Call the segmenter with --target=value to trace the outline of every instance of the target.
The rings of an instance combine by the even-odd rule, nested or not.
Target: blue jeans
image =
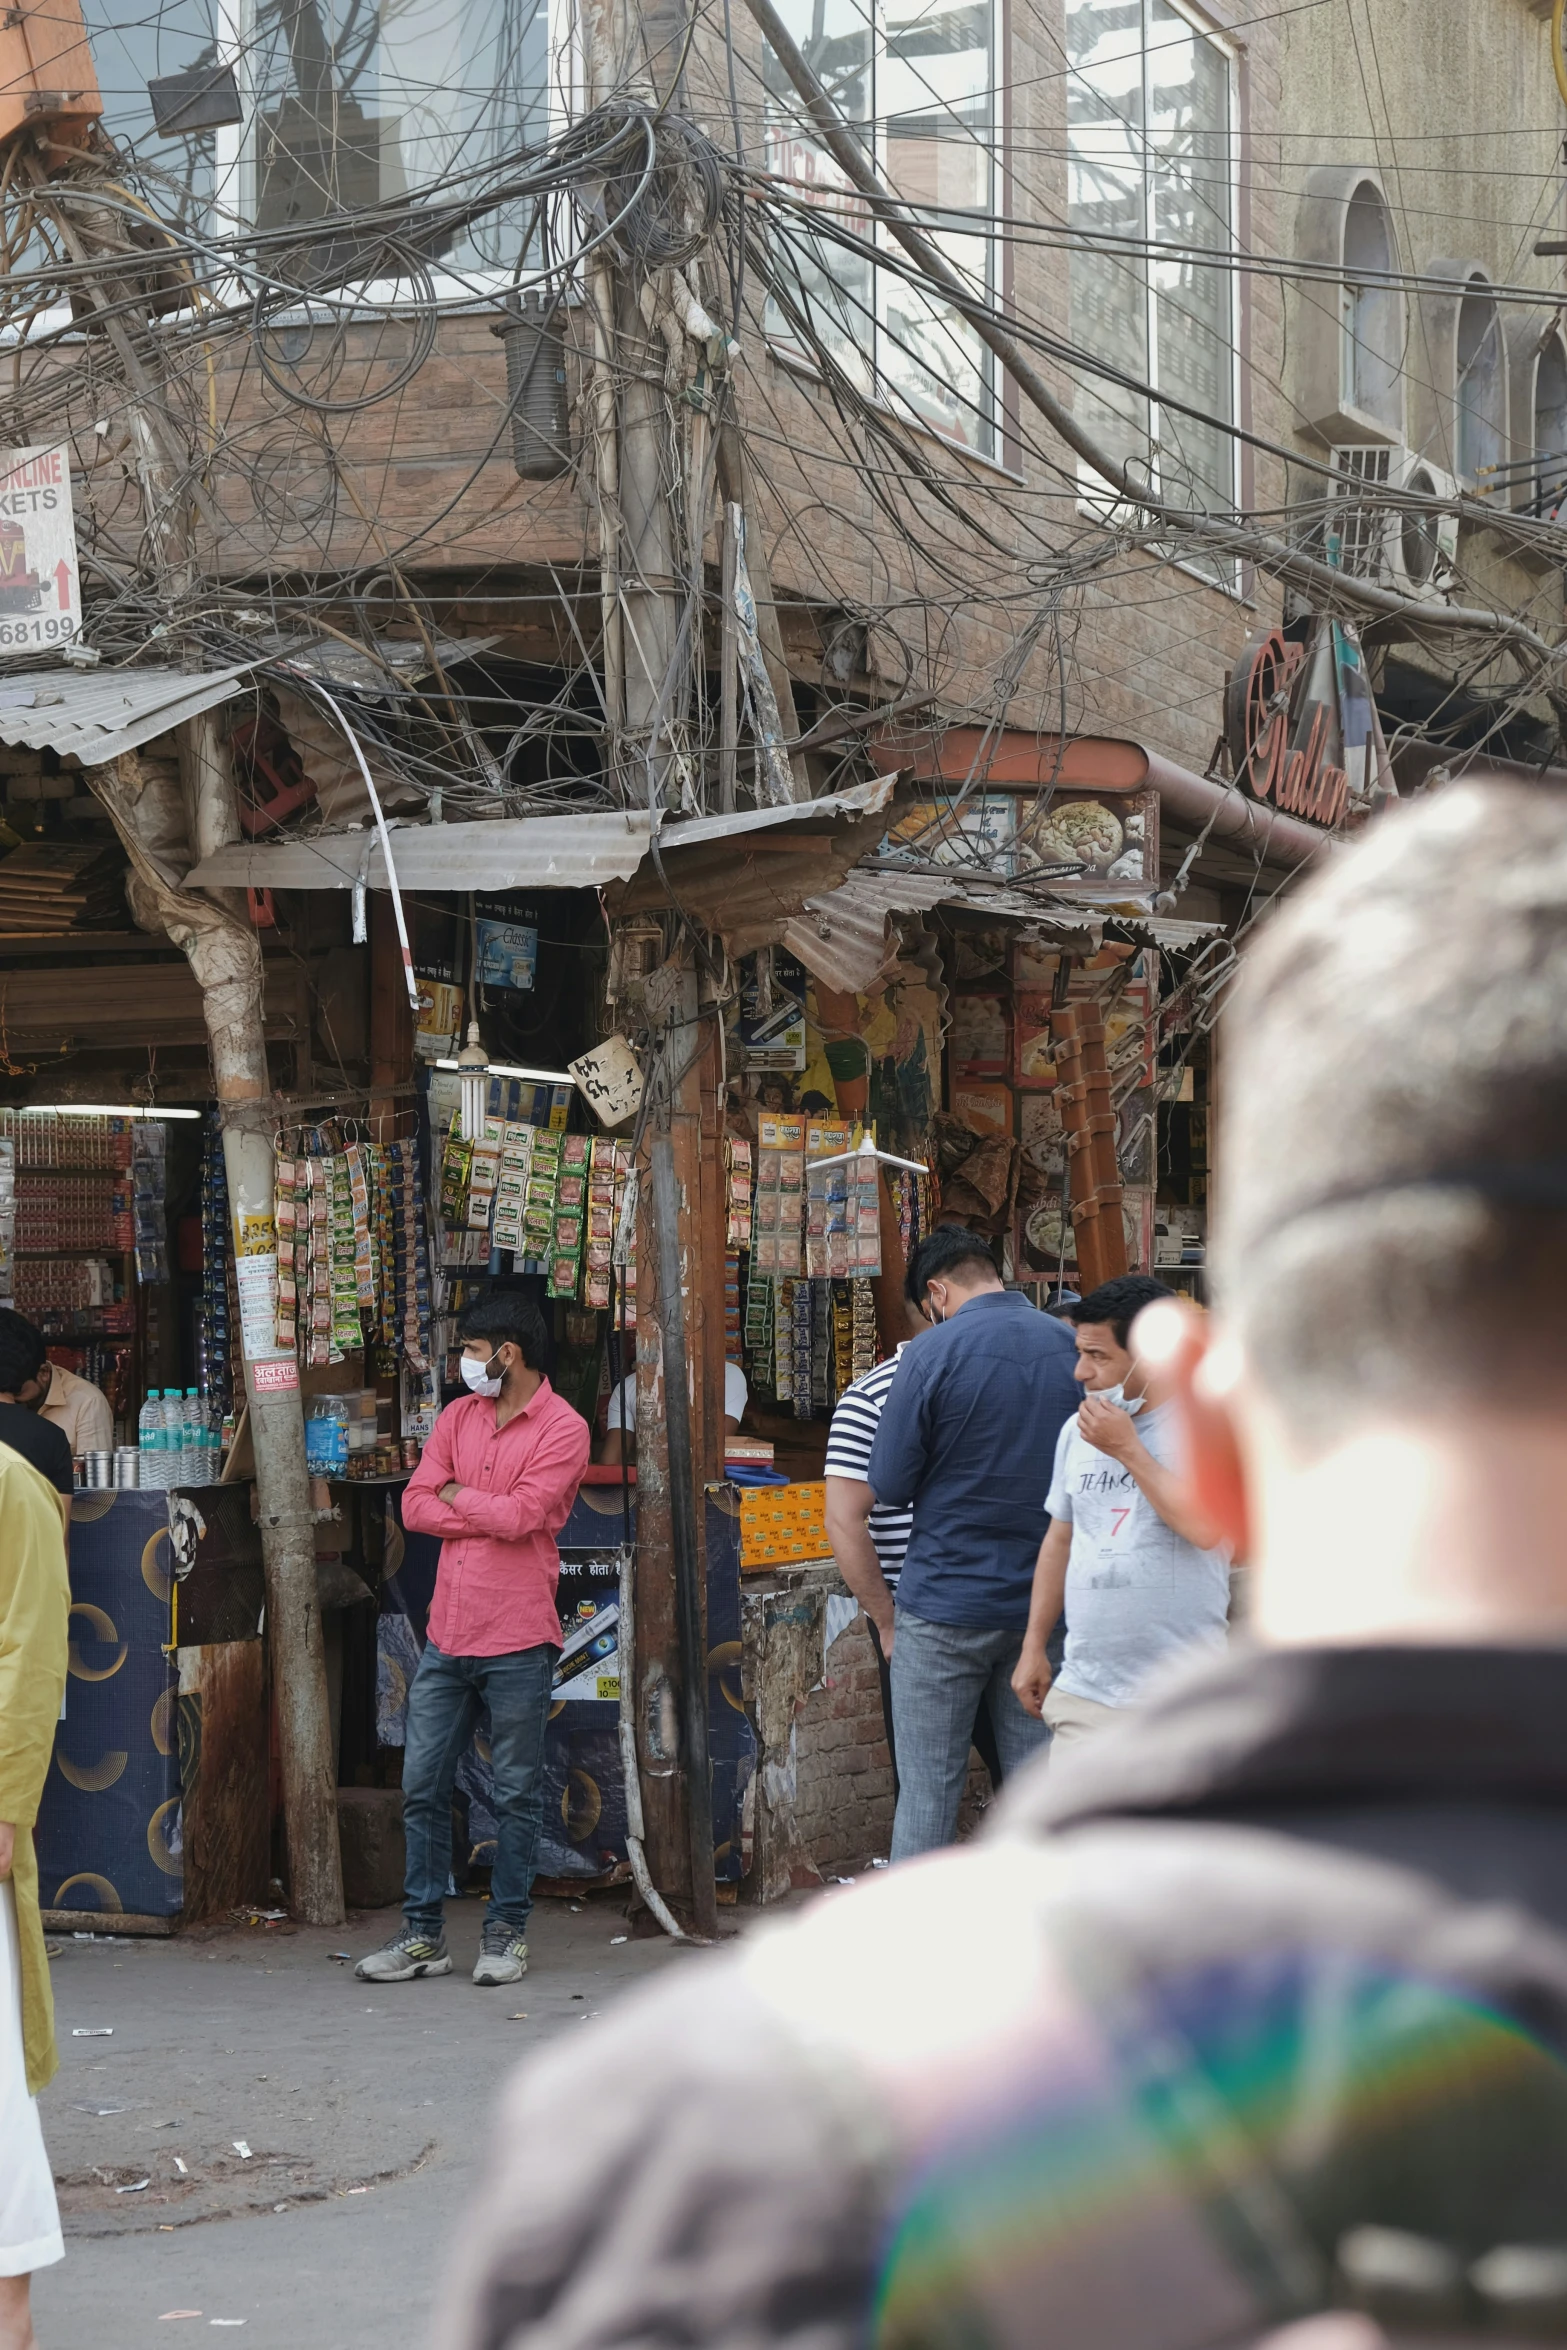
[[[1010,1686],[1021,1648],[1021,1631],[990,1631],[932,1623],[898,1606],[890,1671],[899,1781],[891,1854],[894,1863],[952,1842],[968,1771],[973,1724],[982,1701],[989,1710],[1003,1772],[1007,1780],[1051,1740],[1049,1728],[1022,1708]]]
[[[428,1640],[408,1693],[403,1774],[403,1817],[406,1846],[404,1917],[408,1926],[435,1936],[440,1930],[452,1859],[451,1800],[457,1767],[483,1714],[487,1710],[497,1826],[496,1854],[486,1923],[502,1922],[519,1933],[526,1931],[542,1823],[544,1740],[558,1650],[547,1645],[495,1656],[448,1656]]]

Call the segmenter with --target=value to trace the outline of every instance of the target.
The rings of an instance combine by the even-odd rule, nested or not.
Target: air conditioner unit
[[[1459,488],[1454,478],[1405,447],[1370,444],[1339,444],[1331,452],[1335,476],[1328,528],[1338,536],[1340,568],[1415,598],[1439,599],[1450,590],[1458,549],[1458,516],[1394,503],[1400,491],[1427,498],[1456,500]],[[1385,494],[1363,502],[1354,492],[1359,484]]]

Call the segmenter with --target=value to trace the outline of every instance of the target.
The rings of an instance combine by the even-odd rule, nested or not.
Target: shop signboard
[[[1251,796],[1328,830],[1340,823],[1352,799],[1365,800],[1376,790],[1393,791],[1391,770],[1356,630],[1349,622],[1317,618],[1302,640],[1275,628],[1254,631],[1230,675],[1225,702],[1225,734],[1235,778]]]
[[[0,461],[0,655],[27,655],[72,641],[81,631],[81,594],[72,503],[68,445],[17,448]]]

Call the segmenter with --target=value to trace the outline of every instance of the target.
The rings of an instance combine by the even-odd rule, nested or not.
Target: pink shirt
[[[544,1380],[525,1408],[497,1431],[495,1401],[463,1396],[444,1408],[405,1492],[404,1526],[443,1537],[428,1630],[438,1649],[452,1656],[497,1656],[545,1644],[560,1646],[561,1632],[555,1601],[560,1561],[555,1537],[568,1516],[590,1452],[589,1426]],[[462,1489],[450,1505],[439,1498],[439,1489],[452,1480]]]

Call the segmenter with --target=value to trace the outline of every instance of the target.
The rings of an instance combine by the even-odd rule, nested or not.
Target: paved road
[[[34,2283],[40,2349],[167,2350],[184,2339],[214,2340],[213,2320],[245,2321],[224,2330],[249,2350],[384,2350],[388,2342],[423,2345],[450,2245],[481,2169],[497,2081],[527,2047],[558,2033],[588,2033],[612,2002],[664,1965],[704,1963],[663,1941],[630,1940],[619,1897],[588,1896],[579,1907],[541,1902],[530,1932],[532,1971],[520,1986],[480,1992],[466,1978],[478,1944],[479,1904],[450,1905],[453,1977],[394,1988],[361,1986],[332,1952],[363,1953],[391,1930],[390,1916],[361,1920],[350,1932],[254,1926],[201,1941],[64,1943],[53,1965],[63,2065],[41,2104],[66,2224],[66,2259]],[[74,2035],[108,2025],[113,2037]]]

